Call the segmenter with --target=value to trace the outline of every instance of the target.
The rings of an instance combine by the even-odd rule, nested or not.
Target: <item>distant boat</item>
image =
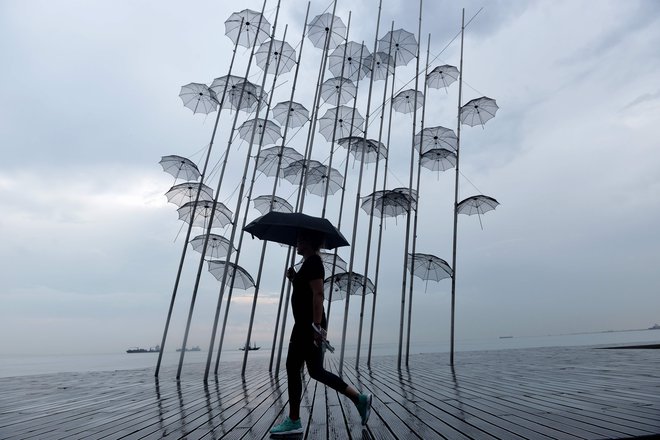
[[[260,348],[260,346],[256,346],[256,345],[254,342],[252,346],[247,346],[248,351],[257,350],[261,349]],[[246,350],[246,346],[242,346],[244,347],[239,347],[239,350],[244,351]]]
[[[660,325],[656,323],[657,324],[654,324],[651,328],[650,326],[649,330],[660,330]]]
[[[160,351],[160,347],[161,346],[157,345],[154,347],[150,347],[148,350],[143,348],[139,348],[137,347],[126,350],[126,352],[130,354],[135,353],[159,353]]]
[[[513,336],[501,336],[498,338],[503,339],[513,338]]]
[[[191,351],[196,351],[194,352],[201,351],[201,348],[198,346],[193,346],[195,347],[187,348],[185,350],[186,352]],[[182,349],[181,348],[177,348],[176,350],[177,352],[181,352]]]

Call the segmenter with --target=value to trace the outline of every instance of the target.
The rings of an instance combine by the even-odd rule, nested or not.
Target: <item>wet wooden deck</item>
[[[394,357],[375,358],[371,370],[362,367],[358,373],[350,362],[343,368],[346,381],[374,394],[373,411],[367,428],[361,427],[357,411],[347,399],[313,381],[308,381],[303,400],[302,415],[306,432],[298,438],[319,439],[590,439],[649,437],[660,433],[660,350],[599,350],[591,348],[550,348],[536,349],[457,353],[455,369],[450,369],[446,354],[414,355],[409,368],[398,372]],[[186,367],[181,383],[174,381],[174,369],[163,369],[159,382],[154,380],[152,369],[95,373],[70,373],[0,379],[0,439],[256,439],[269,438],[268,431],[285,413],[287,400],[285,375],[278,380],[270,376],[263,361],[253,361],[243,382],[236,364],[224,364],[217,381],[210,381],[206,387],[201,379],[201,366]],[[325,361],[334,369],[338,356],[330,354]]]

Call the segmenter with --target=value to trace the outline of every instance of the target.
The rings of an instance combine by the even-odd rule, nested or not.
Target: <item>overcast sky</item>
[[[131,346],[152,346],[160,342],[185,234],[175,208],[163,195],[175,181],[157,164],[162,156],[177,153],[201,164],[216,116],[193,114],[177,97],[181,86],[190,82],[208,83],[227,73],[233,47],[222,24],[234,10],[230,1],[4,1],[0,2],[0,143],[3,155],[0,164],[0,352],[20,354],[121,352]],[[480,338],[646,328],[660,321],[660,148],[660,52],[660,4],[655,1],[572,1],[424,2],[421,68],[425,64],[427,35],[431,33],[431,66],[459,63],[461,5],[468,20],[484,7],[466,29],[463,101],[485,95],[496,99],[501,110],[483,128],[462,126],[460,198],[482,193],[496,198],[502,205],[482,217],[459,217],[457,280],[457,341]],[[439,174],[426,170],[422,176],[417,250],[451,261],[453,170]],[[405,217],[386,222],[375,326],[377,344],[398,341]],[[413,341],[446,344],[449,337],[450,280],[426,283],[416,278],[413,308]],[[253,339],[266,348],[270,344],[286,250],[273,244],[268,250]],[[407,186],[412,127],[410,115],[394,114],[387,187]],[[220,284],[207,272],[203,273],[189,343],[207,348]],[[371,1],[338,3],[337,13],[346,24],[352,6],[350,38],[373,49],[378,2]],[[168,351],[180,344],[200,254],[189,250],[168,342]],[[441,125],[456,129],[457,86],[428,91],[425,126]],[[244,142],[234,141],[219,199],[234,211],[247,147]],[[232,349],[244,341],[253,290],[237,291],[231,305],[226,339]],[[306,41],[295,99],[310,109],[321,52]],[[417,34],[417,13],[411,2],[384,0],[380,37],[393,25]],[[286,40],[298,51],[307,3],[283,0],[276,35],[280,39],[288,23]],[[341,231],[351,238],[358,165],[351,159]],[[234,114],[224,110],[210,165],[216,167],[227,145]],[[368,216],[359,213],[354,270],[364,271]],[[246,236],[240,262],[255,278],[261,243]],[[375,82],[369,136],[376,139],[383,82]],[[356,344],[360,301],[353,296],[348,317],[348,343]],[[397,70],[396,89],[414,86],[415,61]],[[339,342],[344,303],[334,302],[331,315],[331,338]],[[288,100],[294,71],[280,77],[273,103]],[[313,157],[326,162],[330,144],[317,134]],[[239,47],[234,73],[244,75],[250,50]],[[253,196],[269,193],[273,181],[260,175]],[[361,195],[370,193],[375,166],[366,167]],[[277,193],[294,204],[295,187],[284,181]],[[328,219],[338,222],[339,192],[330,199]],[[308,126],[287,141],[302,152]],[[310,194],[305,212],[320,215],[320,199]],[[358,109],[365,116],[368,81],[362,81]],[[310,17],[325,12],[330,2],[313,2]],[[340,150],[332,165],[343,170],[346,150]],[[268,1],[265,15],[273,24],[276,2]],[[261,69],[251,68],[250,80],[261,84]],[[372,297],[366,300],[365,326],[368,330]],[[262,3],[251,0],[240,5],[259,11]],[[375,258],[370,259],[369,277],[374,277]],[[217,186],[217,170],[207,183]],[[250,205],[249,221],[259,215]]]

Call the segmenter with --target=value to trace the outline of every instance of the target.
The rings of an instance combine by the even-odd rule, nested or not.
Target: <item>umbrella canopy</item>
[[[431,254],[417,253],[413,254],[408,254],[407,267],[409,271],[414,267],[414,275],[424,280],[428,280],[439,281],[452,276],[452,270],[448,263],[444,260]]]
[[[307,36],[315,47],[323,49],[326,41],[326,36],[328,36],[328,49],[333,49],[339,45],[344,40],[346,31],[346,27],[340,18],[329,13],[325,13],[315,17],[308,25],[308,31]]]
[[[257,162],[257,170],[270,177],[275,176],[277,172],[278,162],[280,165],[280,169],[283,170],[293,163],[303,159],[303,155],[294,149],[289,147],[275,146],[260,150]],[[281,173],[279,177],[283,177]]]
[[[211,84],[210,89],[215,92],[222,102],[222,107],[226,109],[237,109],[249,111],[255,104],[256,97],[260,94],[261,87],[254,84],[242,77],[233,75],[227,75],[216,78]]]
[[[281,177],[293,184],[296,185],[300,184],[304,176],[303,173],[308,172],[313,169],[318,168],[323,168],[324,166],[321,162],[314,160],[309,160],[307,161],[301,158],[302,159],[291,162],[287,167],[282,169]],[[320,171],[321,175],[324,171]]]
[[[222,281],[226,265],[228,265],[228,271],[226,281],[226,286],[232,286],[232,279],[234,287],[245,290],[255,286],[255,282],[249,273],[241,267],[233,263],[219,260],[212,260],[208,262],[209,273],[210,271],[218,281]]]
[[[350,278],[350,295],[356,295],[361,294],[366,284],[366,294],[374,293],[375,287],[371,280],[363,275],[353,272],[341,272],[326,278],[324,281],[324,293],[328,299],[330,291],[331,283],[333,287],[332,296],[332,300],[341,300],[345,298],[349,288],[348,284]]]
[[[441,148],[433,149],[427,151],[420,156],[420,164],[421,166],[434,171],[445,171],[456,166],[456,154],[449,150]]]
[[[200,183],[196,182],[184,182],[179,184],[172,186],[165,194],[169,202],[181,207],[185,203],[194,201],[200,188]],[[213,189],[204,184],[201,184],[201,190],[199,196],[199,200],[209,201],[213,201]]]
[[[337,170],[324,165],[308,168],[308,173],[306,185],[306,190],[310,193],[319,196],[325,196],[326,184],[328,187],[328,194],[334,194],[342,187],[343,177],[341,173]]]
[[[175,179],[182,178],[188,180],[196,180],[200,178],[201,174],[196,164],[189,159],[178,155],[168,155],[162,157],[159,163],[162,167],[164,171],[175,177]]]
[[[216,95],[209,87],[204,84],[196,83],[189,83],[189,84],[182,86],[179,95],[185,107],[189,108],[195,113],[209,114],[217,109],[218,103]]]
[[[271,25],[263,15],[257,12],[247,9],[233,13],[225,22],[225,33],[235,45],[238,39],[238,44],[245,47],[251,47],[255,42],[258,44],[269,38],[269,32]]]
[[[285,101],[279,103],[273,107],[272,112],[273,117],[281,126],[288,124],[289,127],[294,128],[303,126],[309,119],[309,112],[303,105],[293,101]]]
[[[434,127],[427,127],[414,136],[414,145],[415,149],[422,154],[432,149],[444,148],[452,151],[456,151],[458,142],[458,139],[453,130],[440,126]]]
[[[332,105],[341,104],[345,104],[355,98],[357,90],[357,88],[353,82],[347,78],[338,77],[326,79],[321,87],[321,98],[327,103]]]
[[[497,200],[491,197],[483,195],[477,195],[466,198],[457,204],[457,211],[459,214],[474,215],[481,215],[496,208],[500,204]]]
[[[361,160],[364,151],[364,163],[372,163],[387,157],[387,149],[383,143],[373,139],[364,139],[364,137],[356,136],[349,136],[351,137],[342,138],[337,141],[339,145],[349,149],[349,150],[357,160]]]
[[[262,118],[246,120],[238,129],[239,137],[248,142],[253,139],[259,142],[263,134],[263,141],[260,145],[268,145],[276,143],[281,137],[281,130],[279,126],[273,122]],[[255,138],[252,138],[253,129],[255,134]]]
[[[229,249],[232,248],[232,252],[236,252],[236,248],[232,247],[229,240],[217,234],[210,233],[209,236],[206,253],[207,258],[211,259],[224,258],[226,257]],[[190,242],[194,250],[201,253],[203,248],[206,237],[206,234],[202,234],[192,239]]]
[[[290,44],[284,41],[273,39],[271,49],[271,41],[266,41],[260,46],[255,53],[256,64],[263,70],[265,71],[266,65],[269,64],[268,74],[276,74],[276,65],[278,75],[289,72],[296,63],[296,52]]]
[[[192,216],[193,219],[193,226],[196,226],[205,228],[211,215],[214,215],[213,223],[214,227],[223,227],[231,223],[232,213],[225,205],[220,202],[217,202],[215,212],[213,212],[213,201],[199,201],[196,203],[193,201],[185,204],[178,209],[179,219],[189,224]]]
[[[255,209],[257,209],[262,215],[267,213],[271,211],[282,212],[286,212],[290,213],[293,212],[293,208],[289,202],[282,198],[277,196],[263,195],[257,197],[253,199]]]
[[[384,52],[377,52],[370,55],[364,60],[367,70],[367,74],[373,76],[374,81],[384,80],[386,77],[394,72],[393,58]]]
[[[323,248],[328,249],[350,245],[344,236],[326,219],[311,216],[301,213],[285,213],[272,211],[252,221],[243,230],[262,240],[272,241],[292,246],[296,246],[299,231],[313,231],[322,234],[324,238]]]
[[[347,262],[337,255],[336,258],[334,253],[323,252],[319,252],[325,272],[328,273],[333,273],[333,266],[335,269],[335,273],[340,272],[346,271],[347,267]],[[299,269],[302,265],[302,260],[293,267]]]
[[[484,125],[486,122],[494,117],[499,107],[497,105],[495,100],[484,96],[484,97],[473,99],[461,107],[459,114],[461,122],[462,123],[469,126]]]
[[[331,73],[336,76],[341,76],[353,81],[358,81],[362,79],[366,76],[368,69],[365,62],[365,58],[371,54],[364,44],[350,41],[340,45],[328,56],[328,67]]]
[[[378,41],[378,51],[389,55],[395,59],[396,65],[397,67],[406,65],[411,60],[416,57],[417,51],[417,41],[413,33],[411,33],[402,29],[398,29],[393,31],[389,31],[385,36]]]
[[[334,132],[335,139],[357,134],[361,132],[364,120],[358,111],[346,106],[341,106],[328,109],[324,116],[319,119],[319,131],[328,142],[332,141]]]
[[[447,65],[442,65],[434,68],[426,77],[426,83],[428,87],[435,88],[446,88],[458,79],[459,75],[459,70],[455,66]]]
[[[395,111],[403,113],[411,113],[417,109],[421,108],[424,103],[424,96],[422,92],[417,91],[413,89],[408,89],[400,92],[394,97],[392,101],[392,105]]]
[[[500,204],[497,200],[491,197],[483,195],[477,195],[466,198],[456,205],[456,212],[460,214],[472,215],[477,214],[478,216],[481,228],[483,229],[483,225],[481,219],[481,215],[496,208]]]
[[[391,190],[381,190],[373,193],[362,198],[361,208],[369,215],[371,212],[373,202],[374,215],[381,217],[395,217],[407,213],[411,208],[416,210],[417,196],[417,192],[412,189],[412,195],[408,188],[398,188]]]

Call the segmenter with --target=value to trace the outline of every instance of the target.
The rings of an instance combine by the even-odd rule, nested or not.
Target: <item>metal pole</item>
[[[379,223],[379,231],[374,282],[374,297],[372,303],[372,307],[367,365],[370,367],[373,341],[374,325],[379,276],[381,248],[382,242],[384,215],[383,217],[382,212]],[[393,113],[393,108],[391,104],[394,96],[396,73],[396,57],[393,57],[393,77],[390,98],[390,106],[388,124],[387,144],[388,148],[388,154],[385,159],[382,191],[386,191],[389,156],[389,147],[391,136],[391,125]],[[382,112],[379,136],[379,142],[380,142],[384,121],[384,114],[386,106],[388,75],[385,80],[385,86],[383,92],[382,105],[381,103]],[[394,22],[392,22],[390,33],[390,39],[388,47],[391,51],[387,54],[391,56],[392,39],[394,28]],[[375,204],[375,198],[372,196],[372,204]]]
[[[425,98],[422,108],[422,116],[420,122],[420,141],[417,171],[417,179],[416,186],[417,200],[413,224],[412,247],[412,252],[410,258],[414,259],[416,249],[416,245],[418,218],[418,214],[420,206],[419,202],[421,169],[421,161],[424,126],[424,120],[425,116],[427,87],[426,78],[428,74],[430,51],[430,45],[431,35],[428,34],[427,53],[423,94]],[[410,280],[409,291],[408,312],[407,335],[405,359],[405,365],[408,366],[409,361],[411,329],[412,311],[412,305],[414,281],[414,264],[410,264]]]
[[[236,125],[240,111],[237,110],[232,125],[230,132],[228,143],[214,200],[214,207],[217,202],[225,173]],[[217,327],[222,298],[219,298],[217,303],[214,321],[211,334],[211,340],[209,346],[204,377],[204,381],[207,382],[210,362],[212,357],[214,341]],[[246,82],[249,75],[256,47],[256,43],[252,47],[245,76]],[[198,270],[198,280],[204,263],[203,259],[207,245],[208,235],[204,245],[202,256]],[[233,248],[233,239],[228,241],[230,244],[226,258],[229,262]],[[267,0],[264,1],[258,25],[258,29],[260,29]],[[241,91],[237,105],[237,109],[241,107],[244,95],[244,86]],[[181,356],[179,367],[179,371],[183,360],[183,356]],[[195,294],[199,283],[197,280]],[[211,225],[209,225],[209,232]]]
[[[459,191],[459,162],[461,123],[460,116],[462,94],[463,60],[465,20],[465,11],[463,8],[462,12],[461,43],[459,77],[458,109],[457,120],[457,136],[456,159],[455,186],[455,192],[453,226],[452,257],[452,271],[451,302],[451,324],[450,347],[450,365],[454,366],[455,336],[455,292],[456,288],[457,238],[458,213],[457,211]]]
[[[190,223],[188,227],[181,256],[169,307],[161,343],[154,375],[158,377],[165,345],[177,292],[190,237],[193,224],[194,216],[196,209],[192,209]],[[222,96],[219,103],[218,112],[213,129],[198,188],[194,203],[195,208],[198,203],[201,191],[212,149],[226,93],[228,82],[226,82],[223,91]],[[237,38],[232,55],[228,75],[230,77],[233,67],[238,45],[239,38]],[[242,30],[243,19],[241,19],[241,28]]]
[[[265,88],[270,62],[279,14],[280,0],[278,0],[276,12],[271,37],[269,43],[268,53],[262,79],[261,90],[255,111],[255,116],[252,129],[242,177],[233,221],[231,235],[229,241],[231,245],[233,245],[237,230],[239,216],[240,216],[243,199],[243,194],[253,148],[259,121],[258,115],[259,115],[261,108],[263,92]],[[217,375],[227,317],[232,293],[231,288],[227,296],[228,296],[218,349],[215,363],[214,374]],[[219,297],[221,299],[227,286],[227,279],[230,268],[230,264],[225,264],[223,275],[220,288]],[[241,242],[237,248],[237,261],[241,251]],[[226,258],[227,263],[231,261],[231,248]],[[262,129],[261,139],[262,141],[264,132]],[[233,285],[233,276],[230,285]]]
[[[416,64],[414,110],[413,113],[413,123],[411,152],[409,178],[409,187],[411,199],[411,203],[406,216],[406,231],[404,249],[404,256],[401,303],[400,326],[397,362],[398,369],[401,369],[402,350],[404,323],[405,297],[407,274],[407,265],[412,205],[412,193],[414,166],[414,140],[416,127],[417,109],[417,97],[419,70],[420,48],[421,29],[422,19],[422,0],[420,0],[417,46]]]
[[[358,336],[356,360],[355,368],[358,369],[360,356],[363,322],[369,264],[369,260],[371,244],[371,238],[373,222],[373,193],[372,200],[371,213],[368,230],[367,241],[367,246],[365,259],[364,280],[362,291],[360,314]],[[377,49],[378,35],[380,28],[380,21],[382,6],[382,0],[380,0],[379,5],[377,23],[374,41],[374,47],[371,66],[368,67],[373,71],[375,64],[375,54]],[[376,156],[376,160],[374,176],[374,188],[377,182],[379,161],[380,155],[380,140],[377,145],[378,149]],[[365,121],[364,140],[366,146],[368,123],[369,125],[369,103],[367,109],[367,113]],[[369,101],[370,103],[374,78],[370,75]],[[359,210],[359,200],[356,206]]]

